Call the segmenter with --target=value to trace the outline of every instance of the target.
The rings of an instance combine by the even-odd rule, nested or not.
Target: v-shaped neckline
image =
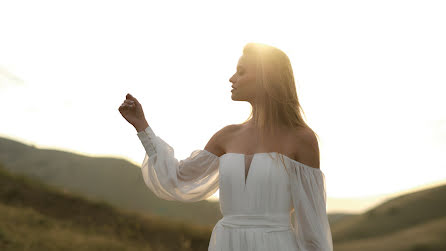
[[[317,172],[324,173],[318,168],[314,168],[308,165],[302,163],[289,157],[286,155],[279,152],[259,152],[251,154],[238,153],[232,152],[228,152],[224,154],[218,157],[218,158],[222,158],[225,156],[233,155],[238,156],[242,156],[241,160],[244,165],[243,176],[244,174],[244,189],[246,192],[247,186],[248,181],[249,183],[250,177],[251,168],[253,168],[253,162],[257,159],[255,159],[257,155],[261,155],[263,156],[267,154],[272,154],[276,155],[283,156],[283,158],[288,160],[294,163],[298,164],[299,167],[304,168],[313,172]],[[246,173],[246,156],[252,156],[251,161],[250,161],[248,170]]]
[[[244,182],[245,190],[247,185],[247,179],[249,178],[250,170],[251,172],[252,163],[256,154],[243,154],[244,166]],[[248,160],[247,157],[247,156],[251,158]],[[248,161],[248,163],[246,162]]]

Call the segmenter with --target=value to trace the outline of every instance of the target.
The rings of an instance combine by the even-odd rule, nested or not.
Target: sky
[[[308,123],[319,136],[320,166],[326,177],[327,196],[331,198],[363,198],[394,193],[436,182],[446,181],[446,73],[446,3],[442,1],[228,1],[7,1],[0,1],[0,135],[42,148],[59,149],[90,156],[125,158],[137,166],[143,162],[145,151],[133,128],[117,110],[129,92],[142,104],[147,121],[157,135],[174,148],[176,158],[185,160],[195,149],[203,149],[212,135],[226,125],[240,123],[247,119],[251,109],[249,103],[231,100],[231,78],[244,45],[249,42],[258,42],[278,47],[290,57],[295,77],[298,96]]]

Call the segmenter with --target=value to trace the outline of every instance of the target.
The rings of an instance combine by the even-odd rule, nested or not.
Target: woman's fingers
[[[133,107],[135,106],[135,102],[133,100],[129,100],[128,99],[124,100],[124,101],[121,106],[126,107]]]
[[[121,105],[119,109],[120,110],[132,110],[137,108],[139,104],[139,103],[132,95],[128,94],[127,93],[126,98],[122,104]]]
[[[135,107],[134,104],[134,103],[126,101],[124,101],[121,105],[120,107],[127,109],[127,108],[131,108]]]
[[[139,104],[138,100],[129,93],[126,95],[126,99],[134,101],[136,104]]]
[[[131,100],[135,100],[135,99],[132,95],[128,93],[126,96],[126,99]]]

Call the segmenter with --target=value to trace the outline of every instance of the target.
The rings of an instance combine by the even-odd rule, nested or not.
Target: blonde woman
[[[145,119],[141,105],[136,98],[128,94],[119,111],[126,120],[134,126],[146,152],[141,169],[145,184],[157,196],[162,199],[189,202],[204,200],[212,195],[219,189],[219,198],[222,217],[213,229],[208,250],[213,251],[263,251],[333,251],[331,232],[326,211],[326,195],[325,176],[319,166],[319,152],[316,134],[303,120],[296,90],[292,67],[286,54],[275,47],[256,43],[249,43],[244,48],[234,75],[229,80],[232,84],[232,101],[248,101],[252,107],[251,114],[245,122],[226,126],[214,134],[203,149],[194,150],[188,158],[181,160],[175,158],[173,148],[156,135]]]

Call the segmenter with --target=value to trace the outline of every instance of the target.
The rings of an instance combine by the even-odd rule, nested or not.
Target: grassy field
[[[446,251],[446,185],[440,186],[407,194],[391,199],[364,213],[359,215],[351,216],[334,224],[331,228],[336,251],[373,251],[377,250],[384,251]]]
[[[353,241],[348,241],[335,244],[335,251],[355,251],[359,250],[364,251],[377,251],[375,250],[384,251],[442,251],[446,250],[446,217],[441,217],[443,218],[433,220],[426,223],[421,224],[390,234],[385,234],[378,237],[366,238]]]
[[[118,210],[105,203],[92,201],[70,194],[66,194],[22,176],[13,175],[0,168],[0,250],[207,250],[210,236],[212,229],[159,218],[151,218],[134,213]]]

